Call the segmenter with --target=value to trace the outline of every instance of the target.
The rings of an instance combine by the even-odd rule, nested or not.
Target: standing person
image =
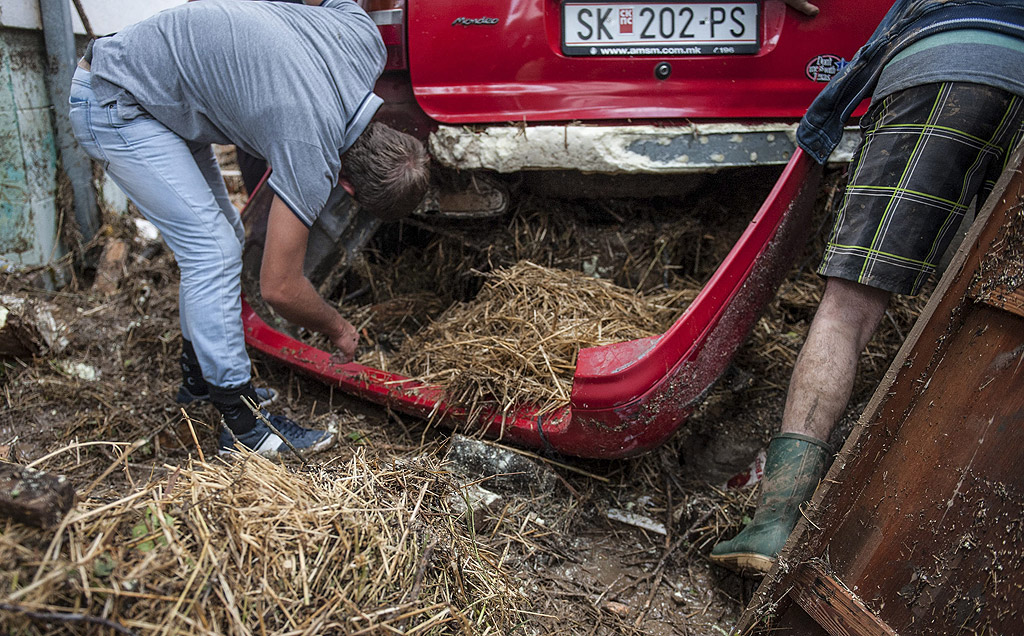
[[[223,416],[220,450],[228,453],[236,441],[257,452],[274,455],[289,444],[303,452],[319,451],[333,444],[333,433],[305,428],[283,416],[265,414],[272,428],[254,414],[248,404],[266,404],[274,395],[252,386],[241,318],[240,281],[244,229],[237,211],[231,204],[210,144],[234,144],[270,163],[272,173],[267,184],[273,192],[260,277],[261,296],[284,318],[330,338],[342,363],[353,360],[358,340],[356,329],[318,295],[302,270],[309,229],[335,187],[345,187],[360,205],[388,220],[410,212],[424,195],[428,178],[428,158],[420,141],[370,120],[383,101],[371,91],[385,64],[385,49],[372,19],[351,0],[306,0],[306,5],[228,0],[206,0],[172,8],[91,45],[74,76],[70,97],[72,129],[81,144],[161,232],[174,253],[181,272],[179,301],[184,379],[178,400],[208,397]]]
[[[811,105],[797,130],[798,144],[822,164],[837,144],[850,113],[869,94],[873,100],[861,123],[862,143],[851,164],[851,177],[818,273],[827,278],[824,294],[792,373],[780,432],[770,442],[759,504],[752,520],[735,538],[715,545],[710,558],[723,566],[742,571],[768,572],[800,516],[800,506],[811,498],[834,453],[827,441],[851,394],[859,356],[882,319],[892,293],[917,294],[949,244],[973,198],[981,206],[1021,138],[1024,111],[1024,0],[897,0],[869,41]]]

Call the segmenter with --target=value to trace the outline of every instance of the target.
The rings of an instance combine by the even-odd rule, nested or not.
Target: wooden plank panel
[[[983,302],[995,307],[1003,309],[1019,316],[1024,317],[1024,289],[1010,289],[1000,286],[978,298]]]
[[[860,598],[833,576],[826,571],[819,562],[811,562],[799,567],[793,577],[791,594],[796,603],[832,636],[895,636],[895,632],[867,608]]]
[[[1021,623],[1012,617],[1024,597],[1019,588],[1002,590],[992,586],[992,576],[1017,585],[1024,584],[1021,550],[1024,545],[1021,512],[1024,508],[1024,473],[1019,469],[1020,449],[1024,448],[1024,319],[982,304],[965,308],[966,318],[958,331],[944,335],[943,361],[925,378],[914,378],[918,399],[909,412],[880,418],[879,426],[894,425],[893,419],[902,420],[898,435],[830,541],[829,556],[836,573],[866,598],[884,599],[883,618],[895,628],[932,626],[937,634],[960,625],[986,632],[1011,633]],[[984,618],[976,613],[983,605],[988,611]],[[1000,619],[1000,608],[1009,612]]]
[[[980,265],[979,271],[972,282],[969,292],[970,296],[980,301],[1024,317],[1024,206],[1018,203],[1007,210],[1006,219]]]

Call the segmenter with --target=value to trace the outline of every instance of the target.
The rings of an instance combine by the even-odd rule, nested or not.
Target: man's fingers
[[[340,332],[330,337],[337,350],[331,354],[331,358],[332,362],[344,364],[354,360],[357,350],[359,339],[359,334],[349,322],[342,320]]]
[[[818,7],[805,0],[784,0],[787,5],[800,12],[812,17],[817,15],[820,12]]]
[[[343,352],[339,350],[332,353],[330,357],[330,361],[335,364],[346,364],[354,360],[354,356]]]
[[[342,338],[333,342],[337,348],[331,355],[331,361],[340,364],[345,364],[353,361],[357,352],[358,336]]]

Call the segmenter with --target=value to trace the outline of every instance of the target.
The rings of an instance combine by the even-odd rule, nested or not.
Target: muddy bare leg
[[[859,356],[876,329],[887,307],[891,293],[854,282],[837,278],[829,278],[821,303],[815,315],[806,341],[796,361],[788,393],[781,429],[782,433],[798,433],[826,441],[845,408],[852,391]]]
[[[768,572],[799,517],[800,506],[811,498],[834,453],[826,441],[844,409],[851,393],[859,355],[875,330],[888,305],[889,293],[839,278],[830,278],[806,341],[795,366],[787,400],[782,429],[769,444],[759,503],[751,522],[734,538],[720,543],[712,550],[711,559],[721,565],[742,572]]]

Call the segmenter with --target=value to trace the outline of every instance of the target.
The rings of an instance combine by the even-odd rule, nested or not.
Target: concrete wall
[[[38,0],[0,0],[0,268],[43,265],[63,256],[64,248],[59,241],[63,218],[74,220],[69,194],[58,194],[58,158],[53,129],[53,108],[46,83],[46,56]],[[91,27],[98,34],[111,33],[168,7],[182,3],[186,0],[82,0]],[[127,204],[122,193],[109,181],[104,180],[97,184],[98,194],[108,210],[124,210]],[[79,34],[86,32],[72,8],[74,31]],[[80,35],[79,44],[84,46],[85,38]]]
[[[64,254],[58,240],[57,157],[50,100],[45,80],[45,55],[42,32],[0,28],[0,258],[15,266],[44,264]]]

